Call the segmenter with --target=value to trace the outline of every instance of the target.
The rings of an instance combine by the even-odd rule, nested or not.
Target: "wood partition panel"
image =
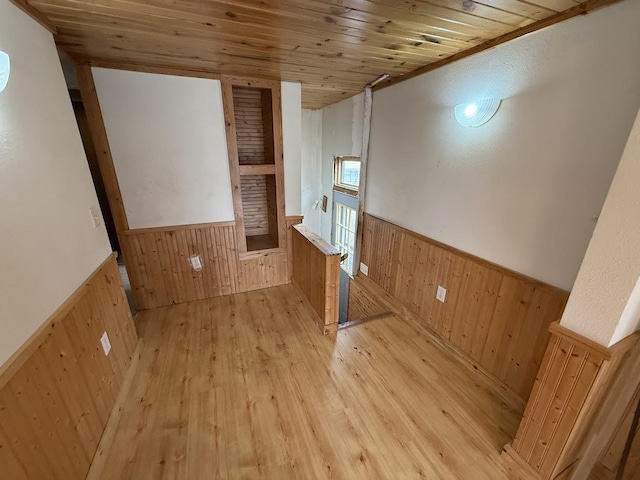
[[[295,225],[292,230],[293,282],[303,293],[318,316],[319,325],[324,334],[332,333],[337,330],[338,322],[340,269],[340,252],[309,229],[302,225]]]
[[[528,467],[541,479],[570,479],[579,460],[587,432],[595,420],[602,401],[609,390],[620,366],[630,350],[637,344],[638,335],[633,335],[609,349],[554,323],[550,329],[552,335],[515,439],[511,447],[505,447],[506,453]]]
[[[234,222],[212,223],[130,230],[123,231],[120,235],[123,252],[133,291],[138,309],[145,309],[225,295],[290,283],[290,258],[291,246],[267,253],[241,254],[237,251],[237,230]],[[201,255],[203,267],[201,271],[193,270],[189,262],[190,255]],[[290,237],[291,226],[302,221],[301,215],[286,218],[287,237]]]
[[[454,346],[460,352],[482,367],[522,399],[526,401],[533,386],[549,337],[548,326],[561,317],[568,297],[567,292],[524,276],[367,214],[364,221],[362,263],[368,265],[368,277],[399,300],[421,320],[422,324]],[[446,301],[442,303],[436,299],[437,285],[447,288]]]
[[[618,472],[623,451],[631,428],[632,420],[636,408],[640,399],[640,389],[638,389],[632,399],[629,403],[616,427],[613,435],[607,444],[595,468],[596,472],[592,474],[592,478],[604,478],[613,480]],[[628,458],[623,475],[623,480],[631,480],[640,478],[640,424],[635,432],[635,436],[632,442]]]
[[[116,261],[112,254],[0,370],[0,479],[85,479],[136,347],[137,336],[120,278]],[[99,337],[107,331],[113,349],[107,357],[103,353]]]

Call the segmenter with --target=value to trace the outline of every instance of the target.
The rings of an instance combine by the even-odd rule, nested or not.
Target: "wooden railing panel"
[[[85,478],[116,400],[136,346],[137,337],[114,256],[110,256],[92,275],[0,370],[0,477],[9,479],[62,478],[71,480]],[[106,330],[113,348],[107,357],[103,353],[99,338]]]
[[[325,334],[330,333],[337,330],[338,322],[340,268],[340,252],[306,227],[302,225],[295,225],[292,231],[293,281],[303,293],[318,316],[319,325]]]
[[[568,293],[440,243],[370,215],[365,215],[362,257],[361,261],[367,265],[369,278],[399,300],[420,319],[424,326],[452,344],[462,353],[484,368],[525,401],[529,396],[549,338],[548,326],[560,318],[568,297]],[[447,289],[446,301],[442,304],[436,298],[438,284]]]

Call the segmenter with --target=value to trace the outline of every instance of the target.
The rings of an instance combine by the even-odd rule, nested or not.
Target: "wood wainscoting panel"
[[[568,297],[568,293],[466,253],[365,213],[361,262],[368,265],[368,277],[397,299],[421,320],[422,325],[453,345],[525,401],[531,391],[549,339],[548,326],[560,318]],[[446,300],[443,304],[435,298],[439,284],[447,289]]]
[[[625,410],[621,419],[618,424],[612,437],[603,452],[599,463],[596,467],[597,472],[602,477],[614,479],[619,469],[622,455],[627,439],[629,435],[635,410],[640,399],[640,388],[638,388],[635,394]],[[622,477],[623,480],[631,480],[640,478],[640,426],[638,426],[634,434],[629,453],[627,462]]]
[[[0,370],[0,479],[85,479],[136,348],[137,336],[120,278],[115,256],[111,255]],[[108,356],[104,355],[100,341],[103,332],[107,332],[112,348]]]
[[[234,293],[238,292],[238,257],[236,249],[235,226],[231,223],[219,223],[124,231],[120,235],[125,261],[137,307],[143,309],[197,300]],[[193,255],[201,255],[203,270],[195,271],[191,266],[188,258]]]
[[[302,216],[287,217],[287,248],[276,249],[267,253],[241,254],[237,251],[235,222],[224,222],[129,230],[121,232],[120,237],[125,261],[137,307],[144,309],[198,300],[290,283],[289,259],[291,250],[290,239],[291,226],[302,221]],[[189,260],[191,255],[201,255],[203,270],[197,271],[192,269]]]
[[[288,216],[286,217],[287,251],[288,277],[288,283],[292,283],[293,265],[293,226],[295,225],[302,224],[303,220],[303,215],[297,216]]]
[[[307,299],[318,316],[319,325],[324,334],[336,331],[338,326],[338,316],[340,269],[340,252],[304,225],[297,225],[293,228],[292,243],[292,253],[293,257],[292,270],[292,281],[302,292]]]
[[[584,451],[585,439],[596,418],[601,403],[612,384],[620,365],[637,342],[637,334],[612,347],[604,347],[554,323],[550,329],[552,335],[515,439],[508,454],[525,462],[544,480],[570,478]]]
[[[288,269],[287,252],[283,249],[267,252],[269,253],[244,254],[239,263],[239,287],[238,292],[245,292],[290,283]]]

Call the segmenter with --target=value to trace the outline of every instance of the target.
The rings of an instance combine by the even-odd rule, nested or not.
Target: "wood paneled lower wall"
[[[640,399],[640,387],[629,403],[615,429],[614,433],[610,439],[601,455],[599,462],[595,466],[596,473],[591,475],[593,479],[600,478],[613,480],[618,472],[620,465],[622,455],[627,439],[629,435],[635,410]],[[623,480],[631,480],[640,478],[640,426],[638,426],[634,434],[629,453],[622,477]]]
[[[554,323],[550,328],[552,336],[512,447],[505,447],[506,453],[531,469],[542,480],[558,480],[571,478],[587,443],[588,433],[596,419],[603,400],[612,385],[620,367],[638,341],[638,334],[633,335],[609,348],[600,345]]]
[[[340,251],[326,242],[319,236],[303,225],[299,225],[292,228],[292,237],[293,273],[292,278],[293,282],[303,293],[318,316],[319,325],[324,334],[335,332],[338,326],[338,321],[340,269]]]
[[[289,261],[290,253],[290,243],[275,251],[240,254],[237,249],[236,229],[234,221],[214,223],[176,226],[144,229],[126,230],[120,233],[121,247],[138,309],[145,309],[197,300],[290,283]],[[201,271],[193,270],[189,262],[190,255],[201,255],[203,266]],[[300,216],[287,217],[287,237],[290,237],[291,226],[302,221]]]
[[[528,398],[544,354],[549,337],[548,326],[560,318],[568,297],[566,292],[455,249],[365,213],[361,262],[368,266],[368,276],[412,311],[425,326],[454,346],[457,350],[490,373],[524,401]],[[438,284],[447,289],[446,302],[442,303],[435,298]]]
[[[85,479],[135,349],[137,337],[114,256],[110,256],[92,275],[0,370],[0,480],[62,479]],[[105,330],[108,334],[113,348],[107,357],[101,349],[100,338]]]

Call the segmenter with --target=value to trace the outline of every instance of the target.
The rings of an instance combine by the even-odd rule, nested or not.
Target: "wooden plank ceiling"
[[[382,74],[389,73],[391,81],[427,65],[436,65],[457,54],[456,58],[468,51],[478,51],[488,41],[487,47],[538,28],[589,10],[592,4],[602,6],[615,0],[588,0],[582,4],[579,0],[404,0],[194,0],[181,2],[173,0],[28,0],[29,5],[44,14],[57,27],[56,42],[69,54],[79,60],[89,60],[95,65],[127,64],[131,69],[139,66],[194,70],[215,74],[228,74],[298,81],[303,83],[303,107],[320,108],[357,93]]]

